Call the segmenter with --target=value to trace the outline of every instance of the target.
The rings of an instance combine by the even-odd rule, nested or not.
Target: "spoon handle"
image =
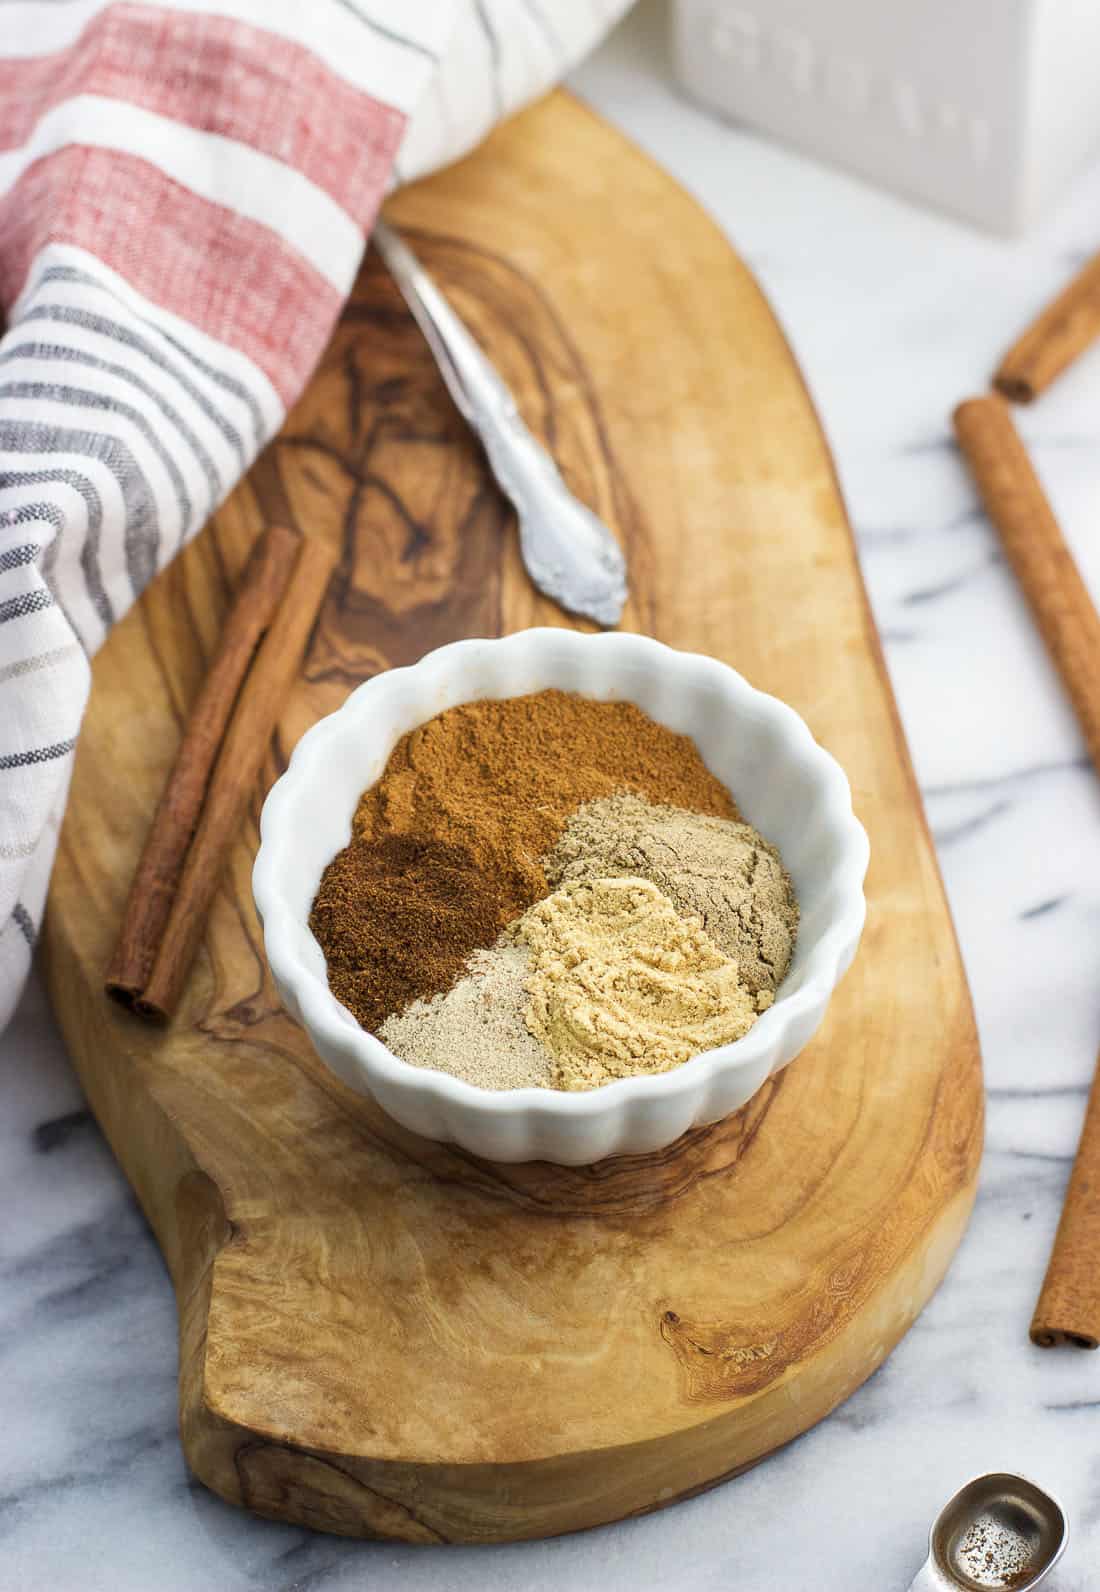
[[[385,222],[376,221],[371,237],[430,347],[457,408],[480,439],[496,480],[517,511],[521,557],[534,584],[566,609],[609,627],[618,623],[628,592],[624,556],[608,527],[570,492],[552,457],[523,422],[511,391],[409,247]]]
[[[382,221],[375,222],[371,240],[382,257],[434,355],[441,374],[460,413],[484,440],[518,418],[513,396],[476,341],[401,237]]]

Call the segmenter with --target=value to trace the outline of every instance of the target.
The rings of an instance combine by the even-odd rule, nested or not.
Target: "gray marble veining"
[[[457,1552],[350,1543],[253,1520],[225,1506],[187,1478],[176,1435],[175,1308],[159,1254],[81,1098],[39,991],[33,988],[0,1046],[0,1581],[3,1592],[307,1592],[621,1591],[673,1586],[679,1592],[841,1592],[854,1585],[901,1592],[923,1557],[928,1524],[945,1498],[970,1474],[1003,1467],[1032,1474],[1064,1498],[1071,1520],[1071,1548],[1049,1583],[1055,1592],[1100,1588],[1100,1356],[1033,1350],[1025,1335],[1069,1169],[1100,1034],[1100,793],[1071,715],[951,444],[950,408],[984,384],[997,354],[1070,269],[1099,246],[1100,164],[1083,177],[1049,220],[1024,242],[994,240],[880,194],[706,116],[679,99],[666,74],[660,5],[645,4],[576,77],[576,88],[662,160],[709,208],[759,275],[797,351],[830,435],[960,935],[979,1016],[989,1088],[988,1139],[976,1216],[944,1287],[883,1369],[828,1421],[754,1472],[665,1514],[550,1543]],[[1087,579],[1100,595],[1100,352],[1082,361],[1020,422]]]

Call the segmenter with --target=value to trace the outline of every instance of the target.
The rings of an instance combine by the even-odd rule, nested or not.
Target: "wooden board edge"
[[[260,1515],[345,1536],[417,1544],[499,1543],[555,1537],[650,1513],[714,1488],[757,1465],[825,1418],[881,1366],[939,1287],[969,1221],[977,1186],[974,1178],[940,1211],[933,1240],[896,1271],[877,1303],[876,1318],[889,1319],[872,1362],[849,1350],[848,1340],[866,1333],[866,1315],[850,1323],[831,1346],[834,1368],[850,1360],[860,1368],[850,1381],[839,1371],[815,1407],[788,1399],[785,1378],[754,1399],[769,1435],[762,1449],[742,1448],[737,1439],[744,1412],[738,1403],[710,1421],[707,1443],[698,1443],[699,1427],[686,1430],[683,1440],[699,1447],[689,1460],[661,1438],[591,1454],[512,1465],[469,1466],[385,1463],[272,1441],[218,1419],[194,1389],[183,1424],[184,1448],[194,1474],[221,1496]],[[510,1494],[523,1500],[509,1513]],[[694,1472],[694,1479],[684,1486],[684,1471]],[[594,1485],[595,1474],[607,1479],[605,1486]]]
[[[93,1000],[78,1021],[61,1002],[63,1033],[94,1112],[133,1187],[164,1254],[178,1302],[181,1439],[187,1463],[197,1478],[225,1501],[259,1515],[344,1536],[425,1544],[517,1541],[561,1535],[649,1512],[715,1487],[758,1463],[820,1421],[855,1391],[887,1358],[939,1286],[964,1232],[976,1193],[981,1144],[980,1072],[976,1045],[969,1047],[969,1073],[980,1100],[963,1143],[955,1147],[959,1179],[953,1196],[938,1207],[929,1226],[914,1234],[908,1256],[856,1317],[843,1325],[817,1365],[831,1373],[790,1401],[785,1387],[795,1367],[774,1383],[676,1434],[587,1454],[548,1457],[519,1464],[462,1465],[391,1462],[297,1446],[222,1418],[207,1391],[207,1325],[218,1255],[233,1236],[218,1187],[196,1161],[169,1110],[156,1101],[154,1085],[105,1091],[88,1059],[107,1038],[107,1024],[133,1024],[135,1041],[146,1039],[148,1029]],[[156,1142],[159,1166],[173,1169],[158,1191],[144,1187],[133,1145]],[[65,965],[64,949],[48,931],[43,936],[43,969],[51,995]],[[855,1350],[873,1308],[875,1352],[872,1362]],[[761,1447],[744,1438],[757,1426],[770,1434]],[[506,1500],[515,1491],[523,1497],[509,1519]],[[608,1484],[593,1487],[593,1465]],[[149,1065],[133,1056],[135,1070]]]

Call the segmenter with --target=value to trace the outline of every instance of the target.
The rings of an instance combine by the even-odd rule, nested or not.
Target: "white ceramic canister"
[[[1100,141],[1100,2],[1094,0],[693,0],[673,0],[674,53],[679,80],[694,99],[723,115],[769,132],[816,157],[840,165],[901,194],[921,199],[998,232],[1015,232],[1031,224]]]

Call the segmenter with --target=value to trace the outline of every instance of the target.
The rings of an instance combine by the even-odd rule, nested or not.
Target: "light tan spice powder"
[[[741,980],[753,993],[773,992],[787,972],[797,935],[799,911],[793,887],[777,851],[749,824],[654,803],[630,792],[589,801],[575,811],[543,863],[550,885],[617,876],[643,877],[658,886],[683,914],[699,917],[714,943],[737,962]]]
[[[648,880],[627,877],[568,883],[528,910],[516,926],[517,937],[532,950],[533,968],[527,984],[530,1001],[525,1014],[527,1025],[552,1054],[554,1088],[572,1091],[590,1089],[627,1076],[666,1072],[700,1053],[743,1037],[757,1016],[755,1000],[739,978],[737,962],[720,951],[697,917],[683,917],[662,890]]]

